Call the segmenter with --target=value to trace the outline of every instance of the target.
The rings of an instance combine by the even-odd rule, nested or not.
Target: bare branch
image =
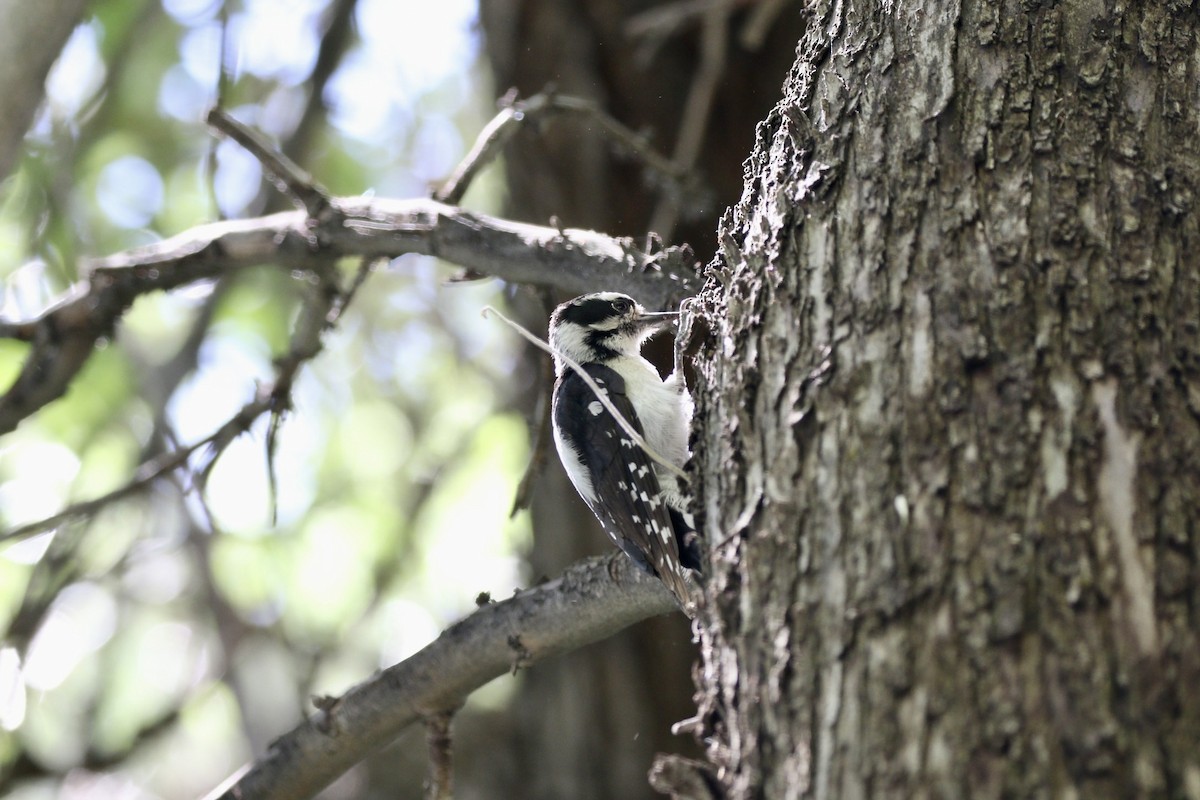
[[[496,158],[519,127],[518,123],[523,119],[523,113],[516,108],[516,102],[505,106],[483,129],[477,137],[472,148],[455,169],[455,171],[434,194],[434,198],[440,202],[455,204],[460,201],[479,172]]]
[[[143,464],[130,482],[100,497],[77,503],[50,517],[30,523],[0,534],[0,542],[26,538],[91,515],[110,504],[148,489],[155,481],[186,465],[192,456],[203,448],[208,447],[207,462],[199,471],[201,485],[224,450],[240,435],[248,431],[256,419],[269,411],[271,419],[266,442],[267,465],[273,523],[275,518],[276,482],[274,463],[276,440],[284,415],[291,407],[291,390],[300,368],[323,349],[322,335],[346,306],[368,273],[370,263],[365,261],[346,294],[340,293],[331,280],[322,278],[302,304],[287,353],[276,360],[275,378],[272,384],[259,388],[256,398],[247,403],[227,422],[206,438],[158,457]]]
[[[342,257],[392,258],[411,253],[434,256],[507,281],[551,287],[578,294],[603,288],[625,290],[649,307],[664,308],[699,288],[688,248],[675,248],[649,254],[631,240],[580,229],[557,229],[508,221],[427,200],[394,200],[353,197],[330,200],[330,210],[316,221],[303,211],[284,212],[263,217],[205,224],[166,240],[97,260],[89,279],[74,286],[37,319],[21,322],[0,320],[0,329],[34,343],[18,378],[0,401],[0,434],[10,432],[22,420],[62,394],[103,337],[111,336],[118,320],[137,297],[153,291],[164,291],[270,262],[289,269],[317,270]]]
[[[212,108],[207,116],[207,124],[234,140],[260,161],[272,183],[282,192],[288,195],[314,219],[320,218],[329,208],[330,198],[327,192],[317,184],[312,175],[300,167],[277,148],[265,141],[259,133],[242,124],[221,108]]]
[[[437,201],[458,204],[476,175],[502,152],[503,148],[521,125],[536,118],[563,112],[581,114],[596,124],[597,128],[621,149],[640,159],[651,170],[671,185],[674,192],[680,194],[697,180],[690,164],[682,166],[661,154],[650,145],[647,137],[625,126],[592,101],[563,95],[548,90],[525,99],[509,101],[481,132],[471,150],[458,166],[454,173],[434,195]]]
[[[698,160],[708,131],[712,105],[726,66],[728,18],[733,4],[727,1],[705,9],[701,18],[701,63],[693,79],[681,121],[673,161],[678,169],[691,170]],[[651,220],[650,229],[660,235],[665,242],[670,240],[680,215],[682,195],[678,192],[667,192],[657,206]]]
[[[559,578],[495,604],[487,604],[447,630],[420,652],[346,692],[341,698],[322,700],[322,710],[274,742],[263,756],[209,796],[225,800],[279,800],[311,797],[371,752],[389,743],[409,724],[459,706],[472,691],[510,670],[518,660],[522,667],[605,638],[638,621],[678,610],[673,597],[661,582],[642,571],[621,554],[589,559],[572,566]]]
[[[625,24],[624,29],[625,35],[632,39],[650,39],[654,41],[656,50],[661,41],[676,35],[686,25],[690,24],[710,11],[725,9],[736,4],[730,0],[680,0],[658,5],[630,17]]]
[[[144,491],[160,478],[184,466],[193,454],[206,447],[222,450],[238,436],[248,430],[255,419],[272,408],[274,402],[268,393],[246,404],[230,419],[210,435],[192,444],[165,454],[143,464],[130,482],[101,496],[73,504],[55,515],[0,533],[0,542],[20,540],[58,527],[64,524],[92,515],[109,504]]]
[[[772,26],[779,15],[792,0],[761,0],[755,4],[752,12],[739,33],[738,40],[740,45],[745,49],[753,52],[761,49]]]
[[[320,43],[306,89],[308,98],[299,120],[283,144],[283,151],[296,161],[303,163],[309,163],[314,138],[324,123],[328,108],[325,99],[326,88],[346,54],[358,39],[354,24],[355,13],[358,0],[333,0],[326,7],[322,15],[322,32],[320,36]]]
[[[286,355],[276,360],[276,377],[271,393],[273,400],[265,447],[272,527],[277,523],[278,502],[277,479],[275,460],[278,437],[285,415],[292,408],[291,391],[301,366],[314,358],[323,348],[322,335],[329,327],[339,301],[343,296],[332,279],[326,273],[319,273],[317,284],[312,287],[303,301],[293,330],[291,344]]]
[[[363,258],[350,285],[336,300],[335,306],[331,309],[327,317],[327,325],[334,326],[345,312],[370,274],[375,268],[386,264],[386,258]]]

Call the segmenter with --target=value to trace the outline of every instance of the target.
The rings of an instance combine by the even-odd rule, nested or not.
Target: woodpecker
[[[688,436],[693,404],[678,370],[665,380],[640,353],[643,343],[678,315],[672,312],[648,313],[630,297],[613,291],[583,295],[556,307],[549,322],[549,341],[554,353],[556,379],[552,405],[552,428],[558,454],[573,485],[619,548],[641,568],[663,580],[687,612],[692,607],[686,578],[687,570],[700,570],[700,551],[696,532],[687,511],[687,498],[677,476],[654,461],[627,433],[566,359],[576,361],[655,453],[676,467],[682,467],[688,456]]]

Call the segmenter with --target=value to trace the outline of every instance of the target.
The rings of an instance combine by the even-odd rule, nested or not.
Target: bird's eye
[[[612,307],[615,312],[619,314],[626,314],[631,308],[631,302],[626,299],[617,299],[612,302]]]

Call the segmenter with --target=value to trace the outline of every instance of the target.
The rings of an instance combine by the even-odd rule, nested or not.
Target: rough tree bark
[[[1200,254],[1195,195],[1200,179],[1196,9],[1190,5],[1072,2],[815,3],[782,101],[760,129],[742,200],[723,226],[723,248],[701,306],[713,329],[700,352],[699,471],[715,569],[707,610],[702,703],[710,751],[730,797],[1200,797],[1200,575]]]

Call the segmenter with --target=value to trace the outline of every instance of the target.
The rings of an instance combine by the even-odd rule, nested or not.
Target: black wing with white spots
[[[572,481],[612,539],[638,566],[659,577],[685,605],[688,593],[680,560],[680,548],[677,536],[686,535],[684,530],[676,531],[651,460],[630,438],[579,375],[570,369],[560,378],[555,390],[553,413],[564,464],[571,474]],[[641,435],[643,430],[634,408],[625,393],[625,381],[615,370],[598,363],[589,363],[582,367],[608,395],[612,403]],[[572,451],[562,454],[564,444]]]

